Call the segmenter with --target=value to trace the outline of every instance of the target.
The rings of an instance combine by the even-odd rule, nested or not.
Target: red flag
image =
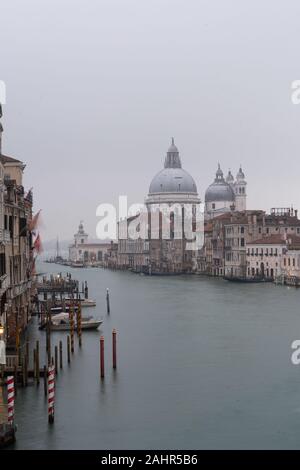
[[[31,232],[37,225],[41,210],[39,210],[34,216],[30,222],[29,221],[28,227]]]
[[[33,245],[33,249],[35,249],[37,253],[40,253],[42,250],[42,245],[39,233],[37,237],[35,240]]]

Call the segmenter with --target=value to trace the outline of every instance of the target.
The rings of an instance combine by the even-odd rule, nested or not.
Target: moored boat
[[[81,302],[81,306],[84,307],[92,307],[96,306],[96,301],[91,299],[82,299]]]
[[[51,331],[70,331],[70,326],[69,313],[63,312],[54,316],[51,320]],[[88,317],[82,317],[81,324],[81,330],[96,330],[103,322],[103,320],[98,320],[90,316]],[[75,320],[74,322],[74,328],[76,329],[77,325]]]
[[[250,278],[235,276],[224,276],[224,279],[228,281],[242,283],[256,283],[267,282],[271,282],[271,280],[260,277],[256,277]]]
[[[92,307],[96,306],[96,301],[92,299],[88,299],[84,298],[85,299],[77,299],[74,301],[79,302],[82,307]],[[69,298],[65,298],[66,303],[67,302],[71,302],[73,300]]]

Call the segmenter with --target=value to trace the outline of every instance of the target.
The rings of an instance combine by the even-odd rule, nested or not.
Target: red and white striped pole
[[[51,425],[54,421],[54,408],[55,388],[55,368],[53,364],[51,364],[48,368],[48,421]]]
[[[13,425],[14,419],[14,402],[15,398],[14,383],[14,377],[12,376],[8,376],[7,379],[7,384],[8,404],[8,424]]]

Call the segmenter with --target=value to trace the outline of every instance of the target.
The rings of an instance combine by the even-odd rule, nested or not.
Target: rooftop
[[[1,154],[0,157],[0,161],[2,164],[9,163],[22,163],[21,161],[12,157]]]
[[[273,234],[268,236],[267,236],[254,241],[248,243],[247,245],[283,245],[294,246],[300,247],[300,237],[295,235],[286,234],[286,235],[277,234]]]

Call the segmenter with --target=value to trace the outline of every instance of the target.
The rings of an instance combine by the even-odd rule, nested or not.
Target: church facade
[[[195,222],[196,207],[200,204],[196,184],[193,178],[187,171],[183,169],[178,149],[173,140],[167,152],[164,163],[164,168],[155,175],[150,184],[148,194],[145,201],[148,237],[144,239],[140,238],[133,240],[128,236],[128,224],[132,222],[132,218],[121,221],[118,225],[118,266],[122,269],[128,269],[149,274],[174,274],[190,272],[195,268],[195,256],[192,250],[187,249],[188,238],[184,234],[184,227],[182,227],[181,236],[176,236],[178,228],[176,221],[190,217],[191,228]],[[169,223],[169,234],[165,237],[164,226]],[[188,217],[187,210],[191,210]]]

